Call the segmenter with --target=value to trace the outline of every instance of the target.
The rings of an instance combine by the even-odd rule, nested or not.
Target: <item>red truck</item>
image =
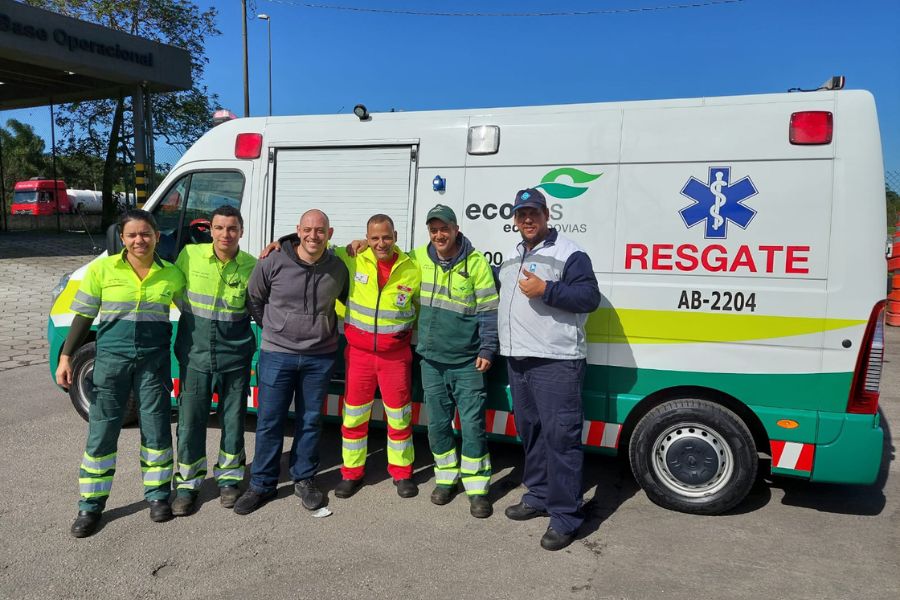
[[[52,215],[57,213],[68,214],[77,212],[88,213],[99,213],[102,208],[102,195],[100,191],[67,189],[65,182],[61,180],[56,180],[56,191],[54,195],[54,180],[34,178],[26,181],[20,181],[15,184],[13,200],[11,204],[11,214]]]

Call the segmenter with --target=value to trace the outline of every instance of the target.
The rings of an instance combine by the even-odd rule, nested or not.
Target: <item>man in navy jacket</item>
[[[543,194],[534,188],[518,192],[514,205],[514,222],[523,239],[500,267],[500,303],[498,315],[501,354],[506,356],[516,426],[525,450],[524,484],[527,489],[520,502],[506,509],[506,516],[515,521],[550,515],[549,526],[541,540],[541,546],[548,550],[559,550],[571,544],[584,519],[581,494],[583,458],[581,442],[583,421],[581,390],[586,368],[586,345],[585,325],[588,315],[600,305],[600,292],[590,259],[581,248],[548,226],[549,212]]]

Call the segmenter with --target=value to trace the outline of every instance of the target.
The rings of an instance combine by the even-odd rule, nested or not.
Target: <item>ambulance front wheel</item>
[[[77,413],[87,422],[89,415],[89,407],[95,396],[92,378],[96,353],[96,344],[92,342],[84,345],[76,351],[71,360],[73,372],[72,379],[72,385],[69,389],[70,398]],[[135,424],[138,419],[137,408],[135,400],[132,395],[129,399],[123,419],[123,427]]]
[[[629,447],[629,460],[635,478],[651,500],[662,507],[693,514],[718,514],[733,508],[745,498],[754,483],[758,465],[758,457],[753,437],[745,424],[735,413],[720,405],[705,400],[693,399],[679,399],[666,402],[647,413],[638,423],[633,433]]]

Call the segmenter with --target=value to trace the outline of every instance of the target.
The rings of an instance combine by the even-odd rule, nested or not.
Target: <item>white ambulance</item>
[[[880,470],[883,435],[877,410],[883,343],[885,196],[880,138],[873,97],[868,92],[830,90],[807,93],[493,109],[368,114],[360,105],[353,115],[253,118],[232,120],[210,130],[181,159],[146,204],[164,231],[160,252],[171,260],[184,245],[205,240],[208,213],[223,202],[239,206],[247,223],[242,248],[256,254],[268,242],[293,230],[301,213],[315,206],[329,213],[338,245],[363,236],[366,219],[375,212],[389,213],[396,223],[401,247],[411,248],[428,241],[423,215],[437,202],[453,207],[462,231],[498,266],[520,238],[512,222],[512,202],[518,189],[540,187],[550,202],[550,224],[582,246],[591,257],[604,301],[588,321],[589,363],[584,389],[584,446],[603,454],[627,453],[637,481],[656,504],[681,511],[712,514],[728,510],[746,497],[761,464],[773,473],[822,482],[869,484]],[[502,361],[491,370],[487,427],[493,439],[517,439]],[[83,268],[60,287],[50,317],[51,374],[71,320],[70,304]],[[91,344],[78,355],[72,401],[83,416],[90,394]],[[335,379],[325,406],[326,415],[338,416],[344,382]],[[415,423],[424,424],[420,387],[416,384]]]

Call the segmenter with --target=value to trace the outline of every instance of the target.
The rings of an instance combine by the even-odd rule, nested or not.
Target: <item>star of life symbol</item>
[[[707,184],[691,176],[680,193],[694,203],[679,211],[685,225],[689,228],[705,221],[705,239],[727,239],[727,229],[729,221],[745,230],[758,211],[744,205],[744,201],[756,195],[758,191],[748,175],[737,181],[731,182],[731,167],[710,167]]]

